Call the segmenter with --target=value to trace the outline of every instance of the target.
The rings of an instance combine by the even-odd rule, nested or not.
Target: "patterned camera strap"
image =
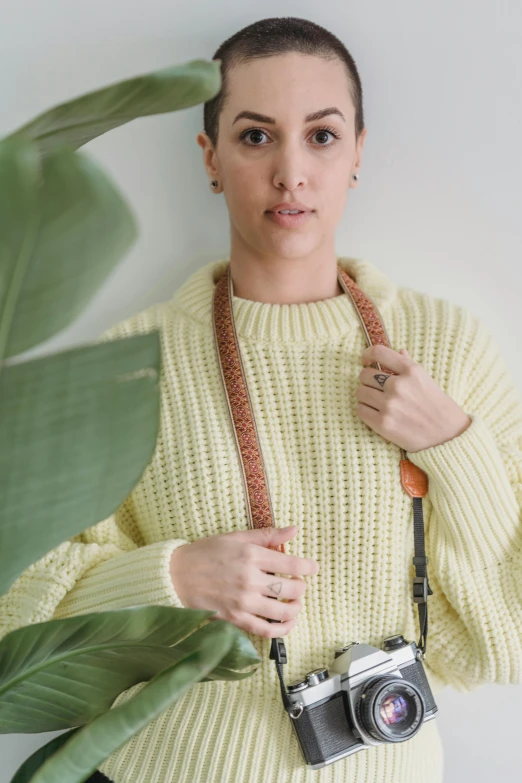
[[[274,526],[273,510],[259,438],[241,356],[232,307],[233,289],[229,263],[215,286],[213,298],[213,322],[215,342],[236,445],[242,470],[249,526],[255,528]],[[417,646],[425,656],[428,628],[427,596],[432,594],[427,575],[428,559],[425,554],[425,547],[422,499],[428,491],[428,478],[425,472],[407,458],[405,450],[401,448],[400,477],[404,491],[413,499],[414,527],[414,563],[416,576],[413,581],[413,599],[418,605],[420,628],[420,639]],[[377,308],[368,295],[363,292],[352,278],[338,264],[338,280],[343,290],[350,298],[358,315],[369,345],[382,344],[389,347],[389,340]],[[375,362],[380,373],[397,374]],[[279,639],[279,648],[284,652],[281,661],[286,663],[284,643]],[[284,544],[270,548],[284,553]]]

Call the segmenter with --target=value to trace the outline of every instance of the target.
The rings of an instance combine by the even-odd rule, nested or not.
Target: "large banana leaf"
[[[22,777],[20,769],[11,783],[57,783],[81,783],[98,768],[102,761],[158,716],[190,688],[213,670],[228,652],[236,634],[241,632],[234,625],[216,620],[218,627],[212,635],[202,640],[193,651],[180,661],[170,666],[158,674],[130,699],[101,715],[72,735],[52,756],[47,758],[38,771],[30,777]]]
[[[14,366],[1,361],[29,349],[69,325],[83,309],[136,237],[136,223],[124,200],[99,166],[74,150],[99,135],[140,116],[174,111],[211,99],[221,87],[220,62],[194,61],[106,87],[46,111],[0,142],[0,498],[0,594],[10,587],[13,578],[53,547],[111,514],[137,483],[155,448],[159,416],[160,345],[157,333],[84,348]],[[173,622],[173,613],[192,613],[167,607],[134,607],[124,610],[34,624],[9,634],[0,644],[0,687],[0,723],[5,731],[45,731],[81,723],[32,755],[19,771],[19,782],[35,778],[49,781],[84,780],[110,752],[125,742],[195,682],[210,679],[240,679],[253,673],[237,671],[260,660],[254,648],[237,627],[207,618],[182,635],[180,617]],[[108,710],[117,693],[154,677],[128,704]],[[162,633],[163,618],[154,629],[154,617],[169,611],[171,636]],[[105,682],[109,671],[112,688]]]
[[[136,238],[137,232],[135,220],[121,194],[100,166],[82,153],[77,153],[65,148],[56,150],[42,162],[35,143],[22,139],[0,142],[0,358],[16,355],[49,338],[70,324],[81,312]]]
[[[74,349],[3,368],[0,374],[0,594],[4,593],[22,571],[56,546],[111,515],[130,493],[142,475],[154,452],[159,426],[159,401],[160,343],[158,331]]]
[[[140,117],[176,111],[208,101],[218,93],[221,86],[220,60],[211,61],[196,59],[185,64],[177,65],[115,83],[56,106],[40,115],[11,134],[7,138],[21,135],[36,140],[44,156],[57,145],[64,144],[76,149],[91,140],[114,128]]]
[[[220,634],[221,627],[229,624],[219,620],[209,621],[212,611],[158,606],[139,606],[121,610],[88,614],[25,626],[10,633],[0,643],[0,733],[30,733],[59,730],[85,724],[107,711],[118,695],[137,683],[149,680],[158,673],[191,654],[208,640],[211,644]],[[236,671],[259,663],[260,659],[248,636],[236,629],[226,650],[213,665],[208,678],[229,680],[240,679],[253,673]],[[198,679],[206,678],[206,671]]]

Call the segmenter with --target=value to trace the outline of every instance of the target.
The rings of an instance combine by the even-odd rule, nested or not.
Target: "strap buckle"
[[[287,664],[287,654],[285,645],[283,639],[280,637],[273,637],[272,640],[270,654],[269,658],[276,661],[277,664]]]
[[[428,578],[425,576],[416,577],[413,580],[413,597],[414,603],[427,603],[427,597],[433,593],[428,583]]]

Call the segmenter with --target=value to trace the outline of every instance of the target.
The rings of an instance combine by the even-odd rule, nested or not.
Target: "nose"
[[[285,144],[281,143],[278,150],[275,154],[273,160],[274,171],[273,176],[273,183],[277,189],[283,188],[292,193],[298,187],[303,188],[307,183],[308,179],[305,169],[305,164],[301,150],[298,144],[293,144],[289,142]]]

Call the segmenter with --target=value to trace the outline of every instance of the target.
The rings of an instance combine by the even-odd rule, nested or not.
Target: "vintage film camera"
[[[437,709],[422,662],[423,654],[414,642],[407,642],[401,634],[385,638],[382,649],[358,642],[353,642],[335,651],[335,657],[329,669],[316,669],[288,685],[284,701],[308,768],[317,769],[373,745],[406,741],[415,735],[425,722],[435,717]],[[284,644],[275,645],[275,663],[286,663]],[[283,690],[280,664],[278,670]],[[282,639],[272,640],[281,644]]]

